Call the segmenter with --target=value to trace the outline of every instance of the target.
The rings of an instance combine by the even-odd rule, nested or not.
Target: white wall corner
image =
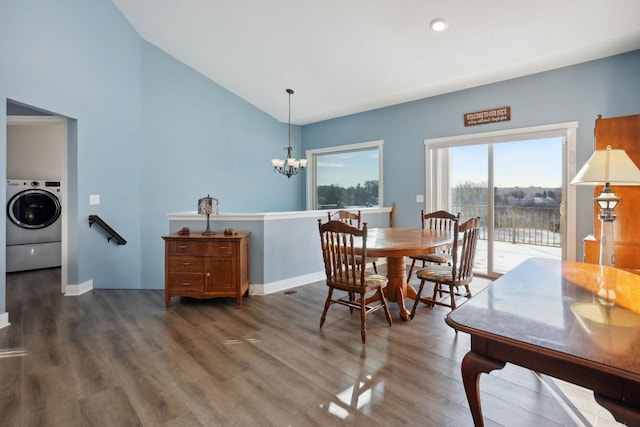
[[[1,329],[10,325],[9,318],[9,313],[7,312],[5,312],[0,314],[0,329]]]
[[[65,291],[64,296],[78,296],[83,294],[93,289],[93,283],[92,279],[77,285],[73,285],[67,284],[65,287]]]

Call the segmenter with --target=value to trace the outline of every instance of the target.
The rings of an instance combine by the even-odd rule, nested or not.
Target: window
[[[307,151],[306,156],[309,163],[307,174],[307,209],[314,210],[383,206],[382,187],[383,141],[367,142]]]

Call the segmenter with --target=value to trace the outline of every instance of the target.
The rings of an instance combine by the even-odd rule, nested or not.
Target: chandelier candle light
[[[207,195],[207,197],[201,198],[198,201],[198,215],[207,215],[207,223],[206,230],[200,234],[205,235],[213,235],[216,233],[210,230],[210,215],[212,214],[217,215],[218,211],[218,200]]]
[[[587,185],[591,186],[604,185],[600,195],[594,198],[601,210],[599,217],[601,221],[600,252],[599,263],[603,265],[615,266],[615,261],[613,230],[613,221],[617,218],[613,211],[622,198],[616,196],[609,185],[624,186],[631,186],[640,185],[640,171],[623,149],[613,149],[608,145],[605,150],[596,150],[571,182],[572,185]]]
[[[278,172],[290,178],[292,176],[305,169],[307,163],[307,159],[296,159],[291,156],[292,149],[291,144],[291,95],[295,92],[291,89],[287,89],[286,91],[289,95],[289,107],[288,130],[288,146],[284,148],[287,152],[287,156],[286,159],[272,159],[272,164],[275,172]]]

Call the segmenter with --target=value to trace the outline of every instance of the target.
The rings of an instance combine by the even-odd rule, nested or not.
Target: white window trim
[[[317,186],[316,173],[316,165],[317,155],[332,153],[338,153],[352,151],[359,151],[367,149],[377,148],[379,153],[379,202],[380,206],[384,206],[383,199],[383,148],[384,140],[371,141],[308,150],[306,152],[306,159],[308,160],[306,178],[306,210],[314,210],[316,205],[316,190]]]
[[[566,202],[563,208],[566,219],[566,258],[573,261],[577,260],[576,229],[576,187],[569,184],[576,174],[576,144],[578,121],[568,122],[489,132],[429,139],[424,139],[425,149],[425,187],[427,196],[425,200],[425,211],[430,211],[449,204],[447,199],[441,194],[432,194],[431,181],[449,180],[447,176],[438,177],[433,175],[437,173],[432,166],[435,161],[441,162],[449,160],[432,157],[432,149],[450,147],[513,141],[549,137],[563,137],[566,145],[565,167],[566,173],[563,179],[563,185],[567,190]]]

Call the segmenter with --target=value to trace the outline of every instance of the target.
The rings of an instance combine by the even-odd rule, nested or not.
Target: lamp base
[[[613,227],[613,219],[606,219],[600,216],[601,223],[600,250],[599,265],[615,266],[615,254],[614,250]]]
[[[205,235],[215,235],[216,233],[210,229],[210,216],[211,215],[207,214],[207,226],[205,231],[200,234]]]

